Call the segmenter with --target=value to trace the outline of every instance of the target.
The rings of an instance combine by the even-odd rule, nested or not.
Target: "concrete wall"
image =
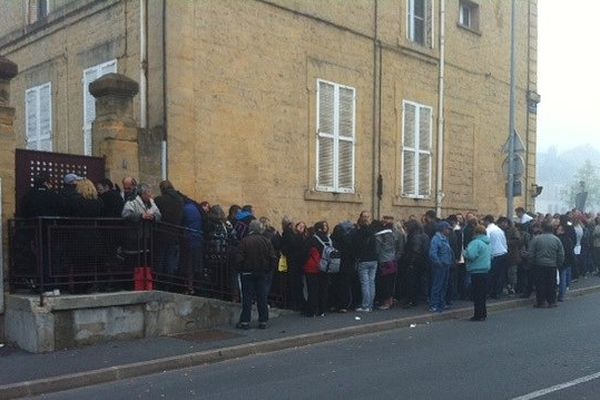
[[[233,325],[238,318],[241,309],[240,305],[217,300],[157,291],[151,292],[128,292],[46,298],[44,306],[39,306],[39,297],[11,295],[7,296],[5,321],[6,327],[6,340],[14,343],[23,349],[32,352],[48,352],[73,347],[113,340],[130,339],[190,332],[225,325]],[[271,318],[279,316],[283,311],[272,309],[270,313]]]

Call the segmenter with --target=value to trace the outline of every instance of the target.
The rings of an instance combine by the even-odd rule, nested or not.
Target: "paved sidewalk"
[[[430,314],[424,305],[409,309],[397,308],[369,313],[329,314],[325,317],[307,318],[294,313],[271,320],[268,330],[260,330],[255,327],[247,331],[238,330],[230,326],[178,336],[152,338],[110,343],[44,354],[33,354],[8,347],[0,348],[0,399],[18,398],[23,396],[112,381],[146,374],[262,353],[403,327],[409,327],[413,324],[427,324],[438,320],[469,317],[472,313],[472,303],[458,301],[449,312]],[[525,300],[513,297],[507,297],[488,303],[491,312],[533,304],[533,299]],[[572,285],[571,296],[600,291],[600,279],[595,277],[580,281]]]

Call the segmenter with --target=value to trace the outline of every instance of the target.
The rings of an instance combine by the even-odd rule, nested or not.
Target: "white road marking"
[[[600,372],[598,372],[593,374],[586,376],[567,382],[560,384],[544,389],[539,390],[528,394],[511,399],[512,400],[530,400],[544,396],[549,394],[555,392],[574,386],[594,380],[600,378]]]

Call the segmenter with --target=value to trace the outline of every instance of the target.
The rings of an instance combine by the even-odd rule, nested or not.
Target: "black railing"
[[[26,291],[40,294],[40,304],[55,289],[75,294],[119,290],[131,290],[135,288],[154,289],[190,294],[230,301],[239,301],[239,285],[233,264],[236,248],[221,240],[204,240],[199,232],[176,225],[148,222],[133,224],[121,219],[36,218],[32,219],[14,219],[9,222],[10,261],[9,266],[9,289],[11,293]],[[286,308],[286,274],[274,274],[270,303],[281,308]]]

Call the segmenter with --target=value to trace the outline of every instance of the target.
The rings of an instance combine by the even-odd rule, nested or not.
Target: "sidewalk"
[[[152,338],[110,343],[44,354],[33,354],[9,347],[0,348],[0,399],[9,399],[107,382],[175,369],[263,353],[404,327],[409,327],[414,324],[428,324],[434,321],[467,318],[472,315],[472,303],[457,301],[451,310],[441,313],[430,314],[424,305],[411,309],[397,308],[369,313],[328,314],[324,317],[306,318],[296,314],[282,316],[271,321],[267,330],[252,329],[244,331],[229,326],[177,336]],[[525,306],[533,305],[533,297],[528,300],[511,297],[505,297],[500,300],[487,303],[490,312]],[[569,297],[600,291],[600,278],[594,277],[573,284]]]

